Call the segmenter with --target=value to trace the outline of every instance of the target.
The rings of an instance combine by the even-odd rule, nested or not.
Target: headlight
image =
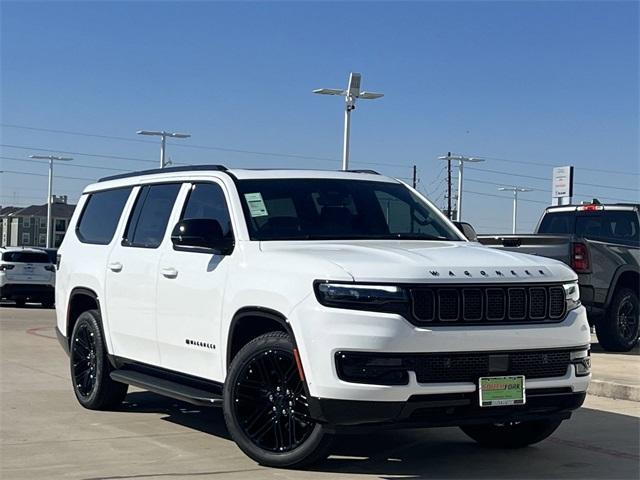
[[[576,308],[581,305],[579,287],[577,282],[573,282],[562,285],[565,291],[566,309],[567,312]]]
[[[331,307],[353,309],[393,312],[401,312],[408,304],[408,295],[405,289],[395,286],[346,284],[325,282],[317,281],[314,286],[317,300],[323,305]]]

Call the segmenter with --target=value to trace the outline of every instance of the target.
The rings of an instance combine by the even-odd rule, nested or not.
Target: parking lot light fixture
[[[501,191],[506,191],[513,192],[513,201],[512,224],[512,233],[515,234],[517,233],[517,212],[518,198],[518,194],[522,192],[529,192],[533,191],[533,189],[515,186],[506,186],[504,187],[499,187],[498,190]]]
[[[456,221],[461,221],[462,217],[462,207],[463,185],[463,179],[464,163],[468,162],[475,163],[484,161],[484,159],[476,157],[468,157],[461,155],[448,155],[438,157],[438,159],[443,160],[449,161],[454,160],[458,161],[458,185],[457,196],[456,217]]]
[[[160,168],[165,168],[169,163],[165,161],[166,141],[167,137],[184,139],[192,136],[189,134],[172,132],[160,131],[138,130],[140,131],[135,132],[140,135],[155,136],[160,136],[161,138],[160,164]]]
[[[350,121],[351,113],[355,108],[356,99],[375,99],[383,97],[385,94],[364,91],[360,92],[361,77],[360,73],[351,72],[349,77],[349,81],[347,89],[332,89],[322,88],[313,90],[313,93],[327,95],[341,96],[345,97],[345,109],[344,126],[343,147],[342,170],[348,170],[349,154],[350,128]]]
[[[70,161],[74,158],[51,155],[30,155],[29,157],[33,159],[45,160],[49,161],[48,190],[47,211],[47,219],[46,242],[46,248],[52,248],[53,239],[52,238],[53,234],[52,221],[53,181],[53,161]]]

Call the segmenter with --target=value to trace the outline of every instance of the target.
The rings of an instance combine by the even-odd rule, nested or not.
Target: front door
[[[106,284],[106,304],[114,355],[153,365],[159,365],[160,361],[156,332],[156,311],[158,272],[158,267],[163,245],[169,241],[167,227],[181,184],[177,183],[146,185],[139,188],[135,204],[132,209],[122,241],[117,242],[110,255],[107,267]]]
[[[169,241],[163,246],[158,284],[157,319],[158,342],[163,368],[217,381],[222,381],[220,323],[225,283],[229,267],[234,257],[219,255],[204,251],[187,251],[175,249]],[[181,213],[175,220],[204,218],[218,220],[224,235],[232,237],[233,233],[223,184],[211,181],[191,184]]]

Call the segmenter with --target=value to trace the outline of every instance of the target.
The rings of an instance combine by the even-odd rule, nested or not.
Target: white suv
[[[56,295],[58,336],[70,356],[73,387],[79,403],[89,409],[112,409],[124,399],[129,384],[198,405],[221,405],[230,435],[245,453],[262,464],[283,467],[302,466],[326,456],[334,435],[374,427],[458,426],[482,445],[519,448],[546,438],[583,403],[590,378],[590,332],[573,271],[558,261],[489,249],[468,241],[424,196],[397,180],[366,171],[229,170],[219,166],[169,168],[106,178],[85,189],[60,249]]]
[[[46,251],[41,249],[25,247],[1,247],[0,252],[0,299],[16,301],[17,306],[23,306],[27,301],[40,303],[47,308],[53,307],[54,301],[55,273],[55,267]]]

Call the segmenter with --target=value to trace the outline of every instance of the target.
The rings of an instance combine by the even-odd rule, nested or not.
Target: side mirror
[[[458,229],[469,241],[476,242],[478,241],[477,234],[475,230],[472,225],[466,222],[453,222]]]
[[[224,255],[228,255],[233,251],[234,245],[234,240],[223,236],[223,231],[218,221],[211,219],[185,219],[178,222],[175,226],[171,235],[171,239],[175,249],[189,251],[199,251]]]

